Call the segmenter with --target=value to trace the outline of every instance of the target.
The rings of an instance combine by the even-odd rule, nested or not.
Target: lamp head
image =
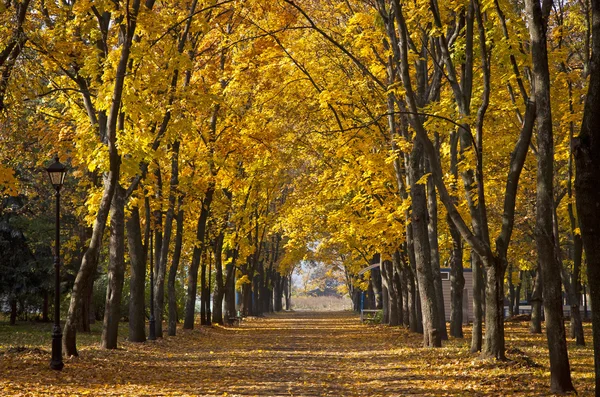
[[[59,158],[56,154],[54,163],[53,163],[48,167],[46,169],[52,184],[57,191],[60,190],[64,182],[65,175],[67,170],[65,166],[59,162]]]

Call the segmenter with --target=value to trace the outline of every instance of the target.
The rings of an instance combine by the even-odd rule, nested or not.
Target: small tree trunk
[[[515,292],[515,288],[512,279],[513,272],[512,263],[509,263],[508,268],[508,278],[507,276],[508,282],[509,292],[508,313],[508,317],[510,318],[514,316],[514,312]]]
[[[516,286],[515,296],[515,300],[514,305],[513,312],[516,316],[520,314],[520,307],[521,291],[523,283],[523,278],[525,273],[523,271],[519,271],[519,283],[517,287]]]
[[[543,290],[542,275],[538,262],[538,267],[535,273],[535,277],[533,290],[532,295],[530,302],[532,308],[531,317],[530,328],[530,332],[534,334],[538,334],[542,332],[541,326],[542,316],[542,292]]]
[[[291,282],[291,274],[284,277],[285,281],[285,285],[284,289],[285,293],[285,310],[290,311],[291,309],[292,302],[291,301],[291,287],[292,289]]]
[[[9,324],[12,325],[16,325],[16,321],[18,312],[17,307],[17,300],[16,298],[12,298],[10,301],[10,309],[11,307],[10,316],[10,320]]]
[[[44,322],[48,322],[50,321],[49,316],[49,294],[48,290],[44,290],[43,293],[43,298],[42,317],[42,321]]]

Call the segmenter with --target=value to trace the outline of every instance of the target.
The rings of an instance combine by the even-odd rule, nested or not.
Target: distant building
[[[463,269],[463,273],[465,281],[463,296],[463,323],[473,322],[473,280],[472,269]],[[445,318],[446,321],[450,321],[451,309],[451,293],[450,268],[441,268],[440,271],[441,275],[444,300]]]

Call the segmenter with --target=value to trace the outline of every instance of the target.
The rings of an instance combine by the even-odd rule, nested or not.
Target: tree
[[[592,315],[595,369],[595,395],[600,397],[600,253],[597,242],[600,237],[598,227],[600,221],[597,209],[600,198],[597,187],[600,182],[600,134],[597,126],[600,125],[600,0],[591,0],[592,20],[592,49],[589,73],[590,79],[585,104],[583,119],[579,136],[573,140],[574,153],[576,165],[575,190],[577,199],[576,203],[587,264],[587,271],[592,309]]]

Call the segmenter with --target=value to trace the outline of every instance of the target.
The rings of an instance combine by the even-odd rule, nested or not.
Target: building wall
[[[463,321],[466,323],[473,321],[473,302],[472,289],[473,281],[471,269],[464,269],[463,273],[465,280],[463,295]],[[451,307],[451,293],[450,268],[441,268],[442,285],[444,300],[445,317],[446,321],[450,321]]]

